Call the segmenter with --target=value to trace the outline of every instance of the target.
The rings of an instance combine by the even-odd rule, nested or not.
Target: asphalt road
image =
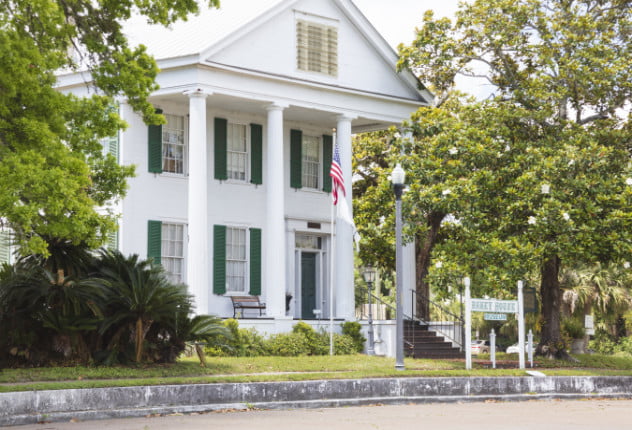
[[[605,429],[612,430],[632,428],[630,413],[632,409],[632,400],[587,400],[583,401],[547,401],[464,403],[389,406],[346,407],[331,409],[226,411],[201,414],[79,422],[51,423],[11,427],[17,430],[82,430],[87,429],[110,430],[163,430],[167,429],[186,430],[242,429],[271,430],[340,430],[359,429],[400,430],[434,429],[449,430],[477,429],[492,430],[594,430]]]

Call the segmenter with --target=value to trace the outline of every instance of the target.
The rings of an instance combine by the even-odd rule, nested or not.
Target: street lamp
[[[402,304],[403,296],[403,263],[402,230],[401,200],[405,179],[405,172],[398,163],[392,172],[391,177],[395,194],[396,224],[396,361],[395,368],[398,370],[404,370],[404,354],[403,349],[404,345],[403,336],[403,308]]]
[[[369,264],[363,271],[363,277],[366,283],[367,283],[368,293],[368,338],[367,355],[375,355],[374,346],[373,316],[372,315],[372,291],[373,285],[376,279],[376,269]]]

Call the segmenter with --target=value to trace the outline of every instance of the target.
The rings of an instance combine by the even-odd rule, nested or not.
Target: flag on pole
[[[338,144],[336,142],[330,172],[330,176],[332,179],[332,183],[333,203],[335,206],[338,202],[338,194],[341,190],[343,198],[346,195],[343,174],[341,164]]]

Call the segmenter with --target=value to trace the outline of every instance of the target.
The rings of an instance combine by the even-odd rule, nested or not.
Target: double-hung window
[[[214,118],[214,178],[220,180],[228,180],[261,185],[263,176],[262,168],[263,134],[261,125],[252,123],[248,125],[229,121],[223,118]]]
[[[184,224],[178,224],[162,223],[161,252],[161,263],[168,275],[171,281],[175,283],[179,283],[183,282],[184,262]]]
[[[331,192],[331,180],[329,173],[331,166],[332,156],[333,140],[331,135],[326,135],[318,136],[305,134],[300,130],[291,130],[290,135],[290,186],[297,189],[320,190],[327,192]]]
[[[162,126],[162,171],[164,172],[183,175],[185,172],[184,168],[185,164],[185,121],[183,116],[166,114],[165,117],[168,122]]]
[[[175,283],[181,283],[185,281],[184,277],[185,259],[185,224],[181,223],[177,223],[148,220],[148,227],[147,256],[155,264],[161,265],[165,270],[170,280]]]
[[[262,234],[261,229],[221,225],[214,225],[213,230],[213,292],[218,295],[229,294],[240,294],[261,295],[261,246]]]
[[[240,181],[246,181],[248,177],[248,163],[249,159],[248,136],[248,127],[244,124],[228,123],[227,128],[227,161],[228,179]]]
[[[165,114],[166,124],[148,126],[148,171],[151,173],[166,173],[183,176],[187,173],[187,142],[186,121],[184,115]],[[156,113],[162,113],[161,109],[157,109]]]
[[[320,142],[320,138],[315,136],[308,136],[304,135],[302,143],[302,186],[305,188],[318,189],[319,187],[322,170],[321,156],[322,154]]]
[[[248,263],[246,249],[246,236],[247,230],[243,228],[227,227],[226,232],[226,288],[227,292],[242,293],[246,293],[247,279],[247,269]]]

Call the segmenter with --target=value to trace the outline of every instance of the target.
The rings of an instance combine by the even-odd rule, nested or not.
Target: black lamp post
[[[403,337],[403,307],[402,303],[403,297],[403,262],[402,229],[401,199],[405,181],[405,172],[398,163],[392,172],[391,177],[395,194],[396,224],[396,352],[396,361],[395,368],[398,370],[404,370],[404,353],[403,348],[404,344]]]
[[[368,292],[368,338],[367,355],[375,355],[374,346],[373,316],[372,313],[372,291],[373,285],[376,279],[376,269],[369,264],[363,271],[363,278],[367,284]]]

